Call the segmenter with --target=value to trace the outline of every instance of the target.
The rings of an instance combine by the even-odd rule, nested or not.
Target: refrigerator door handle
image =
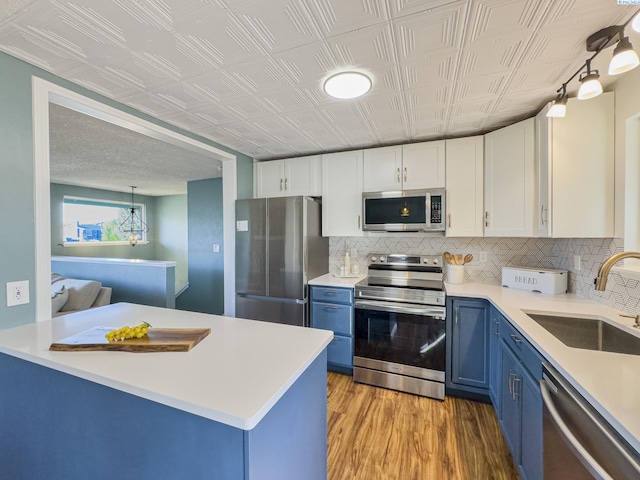
[[[307,303],[307,299],[293,299],[273,297],[256,295],[240,293],[237,293],[237,296],[244,298],[251,299],[256,299],[268,301],[280,302],[293,303],[303,305]]]

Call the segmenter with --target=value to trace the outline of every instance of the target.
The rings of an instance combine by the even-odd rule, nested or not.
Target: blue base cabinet
[[[489,353],[490,357],[489,364],[489,396],[499,418],[501,418],[501,386],[500,382],[501,376],[501,371],[500,328],[500,318],[503,316],[492,306],[490,310],[490,320]]]
[[[447,297],[447,351],[446,384],[448,390],[475,394],[488,395],[489,391],[489,357],[490,311],[489,304],[486,300],[451,297]]]
[[[334,331],[334,338],[327,348],[327,361],[328,369],[344,373],[353,374],[353,326],[354,322],[353,289],[318,286],[311,286],[311,327]]]
[[[522,480],[543,480],[542,400],[539,385],[542,374],[542,357],[516,329],[499,313],[495,312],[499,321],[500,381],[500,402],[499,419],[504,435],[520,474]]]

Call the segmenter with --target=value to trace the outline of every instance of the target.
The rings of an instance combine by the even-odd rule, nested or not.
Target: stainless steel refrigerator
[[[236,317],[302,326],[309,326],[307,281],[328,272],[328,239],[321,236],[321,204],[317,199],[299,196],[266,199],[236,200]]]

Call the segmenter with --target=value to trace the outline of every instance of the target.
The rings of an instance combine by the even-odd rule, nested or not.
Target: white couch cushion
[[[53,288],[52,289],[51,297],[52,299],[52,315],[60,311],[68,300],[69,296],[69,291],[62,284],[54,293]]]
[[[60,286],[64,285],[65,289],[69,292],[69,298],[60,311],[64,312],[80,310],[85,310],[91,307],[95,300],[102,286],[101,282],[88,280],[84,280],[68,278],[64,278],[52,284],[52,290]]]

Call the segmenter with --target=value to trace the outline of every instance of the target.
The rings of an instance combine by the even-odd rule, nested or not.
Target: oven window
[[[355,356],[440,371],[445,371],[445,342],[443,336],[445,332],[445,321],[421,315],[385,312],[362,309],[356,308],[355,313],[355,343],[354,348]]]

